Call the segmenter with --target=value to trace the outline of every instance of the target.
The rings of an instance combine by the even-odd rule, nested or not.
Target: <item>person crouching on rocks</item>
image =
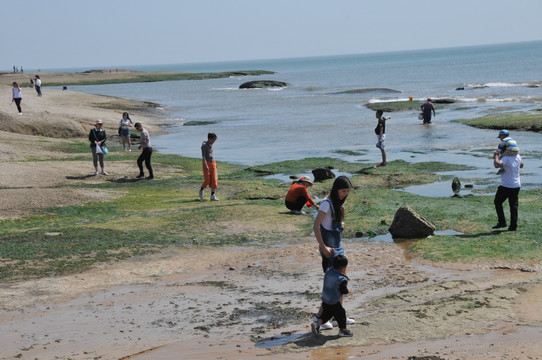
[[[310,196],[307,188],[313,184],[309,177],[303,176],[292,184],[286,196],[285,201],[285,205],[293,214],[300,215],[305,213],[302,210],[303,206],[313,207],[313,206],[317,209],[319,208],[314,201]]]

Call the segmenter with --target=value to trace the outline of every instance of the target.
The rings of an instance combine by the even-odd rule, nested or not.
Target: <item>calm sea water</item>
[[[325,57],[198,64],[186,64],[127,67],[134,70],[206,72],[258,69],[275,71],[277,74],[254,77],[235,77],[223,79],[92,86],[70,86],[72,90],[158,102],[163,106],[164,116],[174,124],[165,135],[152,137],[153,145],[160,152],[200,157],[200,146],[209,131],[219,135],[215,147],[216,157],[222,161],[250,165],[286,160],[328,156],[349,160],[376,163],[380,161],[380,152],[375,146],[375,113],[364,106],[369,102],[407,100],[410,96],[416,100],[446,98],[454,99],[457,103],[438,107],[433,126],[422,126],[415,111],[392,113],[386,129],[388,161],[402,159],[410,162],[437,161],[473,165],[477,170],[456,174],[465,178],[498,179],[492,166],[491,155],[498,144],[497,131],[476,129],[456,123],[454,119],[476,117],[494,113],[523,111],[530,112],[542,111],[542,42],[402,52]],[[528,166],[522,174],[523,187],[534,187],[542,184],[542,168],[540,146],[542,134],[512,131]],[[243,81],[266,79],[288,82],[290,86],[280,89],[238,90]],[[396,93],[374,92],[351,94],[339,94],[344,91],[368,88],[386,88],[400,91]],[[209,125],[183,126],[186,122],[213,122]]]

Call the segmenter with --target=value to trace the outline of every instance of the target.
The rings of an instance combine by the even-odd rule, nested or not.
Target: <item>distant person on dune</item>
[[[20,116],[21,114],[22,116],[22,110],[21,106],[22,96],[21,88],[17,82],[13,82],[12,93],[12,102],[15,102],[16,105]]]
[[[421,108],[423,116],[423,124],[431,124],[431,120],[432,116],[430,115],[436,116],[436,114],[434,106],[432,103],[430,98],[429,97],[425,103],[421,105]]]
[[[36,75],[35,78],[35,89],[38,95],[38,96],[42,96],[41,88],[42,84],[41,80],[39,75]]]

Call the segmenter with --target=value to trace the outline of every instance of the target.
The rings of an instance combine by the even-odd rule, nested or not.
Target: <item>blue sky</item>
[[[128,65],[164,64],[300,57],[311,56],[367,53],[542,40],[540,17],[542,13],[542,0],[455,0],[451,1],[425,0],[379,0],[269,0],[107,0],[23,0],[2,2],[0,18],[0,70],[10,70],[15,64],[28,70],[73,67],[121,67]]]

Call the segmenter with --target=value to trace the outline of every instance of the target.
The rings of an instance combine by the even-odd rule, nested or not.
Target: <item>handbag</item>
[[[118,130],[118,135],[121,136],[121,133],[122,127],[119,127]]]
[[[102,154],[106,155],[109,152],[107,148],[104,143],[104,145],[98,146],[100,145],[96,145],[96,154],[104,153]],[[93,134],[96,141],[98,141],[95,130],[93,128]]]
[[[424,120],[423,113],[419,113],[418,118],[420,120]]]

